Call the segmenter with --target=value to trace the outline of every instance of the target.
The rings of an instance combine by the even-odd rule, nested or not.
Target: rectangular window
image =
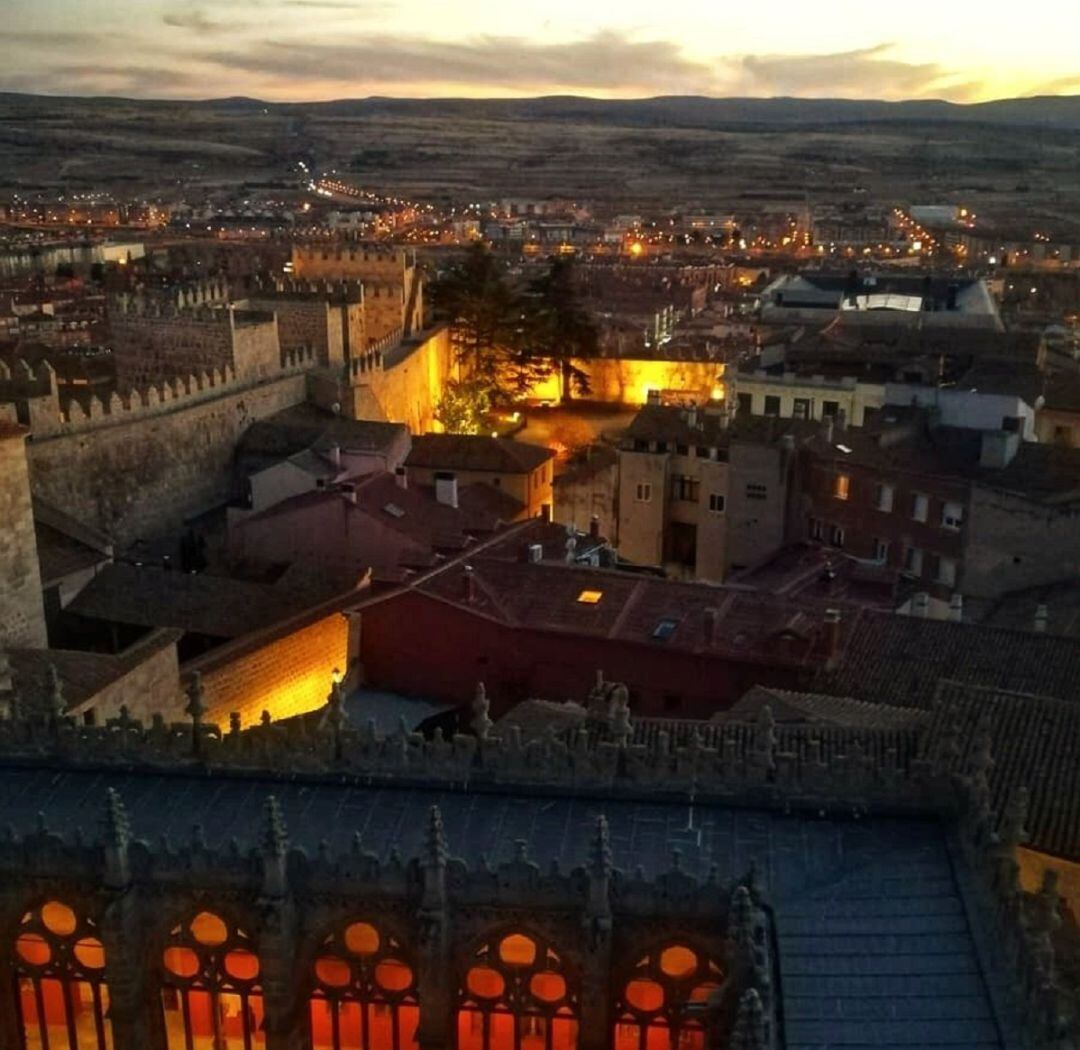
[[[883,564],[888,561],[889,543],[886,539],[874,539],[874,548],[873,557],[874,561]]]
[[[850,476],[845,474],[837,474],[834,479],[833,493],[835,498],[841,500],[848,501],[850,492]]]
[[[908,547],[905,552],[904,565],[905,571],[916,576],[921,576],[923,567],[923,554],[922,550],[914,547]]]
[[[947,529],[954,530],[959,530],[962,524],[963,518],[963,508],[962,504],[954,502],[945,502],[942,512],[942,526]]]
[[[676,444],[676,454],[683,456],[689,456],[689,449],[687,445],[683,444]]]
[[[885,484],[878,484],[876,491],[876,507],[880,512],[889,513],[893,510],[894,489],[893,486]]]
[[[753,401],[753,397],[751,393],[739,393],[737,396],[737,414],[741,416],[748,416],[752,414]]]
[[[672,475],[672,500],[698,503],[700,482],[697,478],[685,475]]]
[[[635,501],[646,503],[651,501],[651,483],[638,483],[636,487]]]
[[[809,518],[809,534],[812,539],[819,541],[823,540],[824,530],[824,523],[819,519]]]
[[[939,558],[937,573],[937,582],[948,587],[953,587],[956,582],[956,577],[957,565],[955,560],[944,556]]]
[[[719,493],[710,493],[709,498],[709,508],[710,512],[719,514],[724,512],[726,500],[724,495]]]
[[[598,604],[602,598],[602,591],[586,589],[581,591],[577,599],[577,603],[592,605]]]
[[[763,500],[767,499],[767,486],[762,484],[748,483],[746,486],[746,496],[748,499]]]
[[[914,521],[921,522],[926,522],[928,518],[929,499],[927,495],[920,493],[913,493],[912,517]]]
[[[843,527],[836,525],[832,525],[830,532],[830,543],[837,548],[843,548],[844,545],[845,535]]]
[[[775,395],[766,395],[764,401],[764,415],[779,417],[781,401],[780,397]]]
[[[836,417],[839,413],[839,402],[835,401],[822,401],[822,413],[823,417]]]
[[[808,398],[795,398],[793,406],[793,417],[796,419],[812,419],[812,400]]]

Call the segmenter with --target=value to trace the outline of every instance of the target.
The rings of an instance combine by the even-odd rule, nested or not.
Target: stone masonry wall
[[[300,372],[244,388],[231,387],[216,398],[161,404],[156,411],[127,418],[122,413],[114,424],[107,415],[97,426],[35,439],[30,447],[31,475],[34,493],[50,503],[111,535],[119,546],[181,527],[184,517],[228,498],[234,449],[241,434],[252,423],[305,400],[305,376]]]
[[[44,648],[48,645],[32,510],[24,429],[0,421],[0,646]]]
[[[348,663],[348,623],[341,613],[335,612],[309,625],[253,647],[249,645],[235,657],[227,648],[185,665],[185,671],[200,670],[208,713],[206,719],[227,729],[231,713],[239,712],[243,727],[258,723],[264,709],[276,720],[318,709],[324,705],[331,686],[334,668],[344,673]]]

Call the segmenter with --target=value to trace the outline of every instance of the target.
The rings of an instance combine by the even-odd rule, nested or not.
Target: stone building
[[[519,731],[493,729],[482,687],[475,694],[471,730],[451,738],[352,727],[336,687],[317,724],[300,732],[268,721],[247,730],[209,726],[198,681],[189,689],[188,722],[140,724],[124,714],[103,727],[78,727],[62,717],[23,716],[0,723],[0,820],[7,829],[0,857],[0,983],[9,1001],[0,1015],[0,1048],[72,1046],[123,1050],[228,1047],[275,1050],[650,1050],[808,1050],[825,1045],[960,1046],[1002,1050],[1058,1050],[1077,1037],[1077,997],[1066,965],[1070,945],[1052,872],[1031,892],[1020,883],[1015,851],[1024,838],[1025,798],[1014,791],[1000,809],[988,783],[994,760],[985,733],[959,768],[948,740],[924,750],[913,730],[864,724],[860,730],[777,725],[766,704],[752,720],[729,723],[707,734],[633,725],[622,688],[600,681],[589,699],[593,727],[524,742]]]
[[[628,428],[619,451],[619,480],[617,546],[621,556],[631,562],[660,567],[674,577],[720,582],[733,570],[755,564],[777,551],[786,539],[789,496],[795,459],[794,437],[779,420],[747,417],[733,427],[723,409],[651,405],[641,410]]]

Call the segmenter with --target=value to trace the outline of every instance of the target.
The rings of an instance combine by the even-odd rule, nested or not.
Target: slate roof
[[[1074,577],[1057,581],[1047,585],[1009,592],[989,604],[980,622],[993,626],[1028,631],[1033,630],[1037,608],[1045,604],[1047,613],[1047,632],[1054,635],[1065,635],[1080,639],[1080,579]]]
[[[187,574],[151,566],[138,566],[116,563],[107,566],[84,588],[68,607],[69,611],[94,619],[145,627],[171,627],[223,639],[234,638],[286,619],[300,612],[311,603],[310,596],[298,597],[286,589],[232,578],[200,574]]]
[[[965,770],[982,721],[989,727],[994,764],[990,777],[993,809],[1000,814],[1018,787],[1027,787],[1029,794],[1026,844],[1040,851],[1080,862],[1080,703],[943,681],[939,687],[930,731],[932,740],[940,740],[957,730],[960,749],[956,763],[957,770]]]
[[[739,720],[753,722],[767,705],[778,723],[792,722],[820,726],[826,725],[875,730],[919,730],[927,723],[928,717],[925,711],[814,693],[798,692],[770,687],[758,686],[748,692],[729,709],[714,717],[713,721]]]
[[[549,448],[508,439],[475,435],[441,434],[428,434],[412,438],[412,447],[406,462],[406,466],[449,471],[455,470],[500,473],[529,473],[554,457],[555,453]]]
[[[646,405],[637,413],[626,432],[626,439],[645,441],[661,441],[691,446],[715,447],[725,442],[724,416],[698,409],[695,424],[691,425],[686,410],[677,406]]]
[[[244,433],[238,445],[238,458],[248,456],[281,459],[318,444],[322,447],[333,443],[352,451],[380,452],[387,449],[397,439],[407,432],[406,424],[377,421],[349,419],[305,403],[281,411],[254,423]]]
[[[630,875],[639,867],[651,878],[669,869],[676,848],[686,872],[705,878],[714,866],[720,880],[733,881],[754,867],[775,919],[786,1050],[820,1050],[824,1047],[942,1048],[1003,1050],[941,826],[937,822],[890,818],[818,820],[760,810],[658,802],[386,788],[251,777],[162,775],[0,767],[0,825],[33,832],[41,810],[48,827],[64,833],[97,826],[107,785],[120,792],[135,836],[156,842],[166,835],[176,848],[189,840],[193,822],[201,823],[209,846],[225,846],[234,835],[243,850],[256,845],[264,799],[276,795],[292,842],[314,854],[323,838],[334,848],[347,848],[354,833],[385,861],[396,848],[406,860],[420,853],[428,807],[439,805],[451,853],[476,865],[484,855],[495,865],[513,859],[515,840],[525,840],[529,856],[544,870],[555,860],[567,871],[586,862],[597,815],[607,815],[615,866]]]
[[[70,574],[92,568],[109,560],[110,556],[51,526],[35,520],[35,532],[38,558],[43,586],[47,586]]]

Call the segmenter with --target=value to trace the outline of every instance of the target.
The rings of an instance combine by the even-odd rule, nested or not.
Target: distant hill
[[[570,96],[553,96],[519,99],[421,99],[378,97],[305,103],[277,103],[242,97],[192,101],[161,101],[103,98],[80,98],[0,93],[0,115],[17,119],[75,110],[87,112],[115,105],[148,111],[206,111],[228,114],[260,114],[352,117],[389,116],[523,121],[541,120],[628,126],[712,129],[804,125],[816,126],[894,123],[957,122],[1019,127],[1080,130],[1080,96],[1048,96],[966,104],[934,100],[891,102],[865,100],[777,98],[712,98],[696,96],[669,96],[635,100],[607,100]]]

